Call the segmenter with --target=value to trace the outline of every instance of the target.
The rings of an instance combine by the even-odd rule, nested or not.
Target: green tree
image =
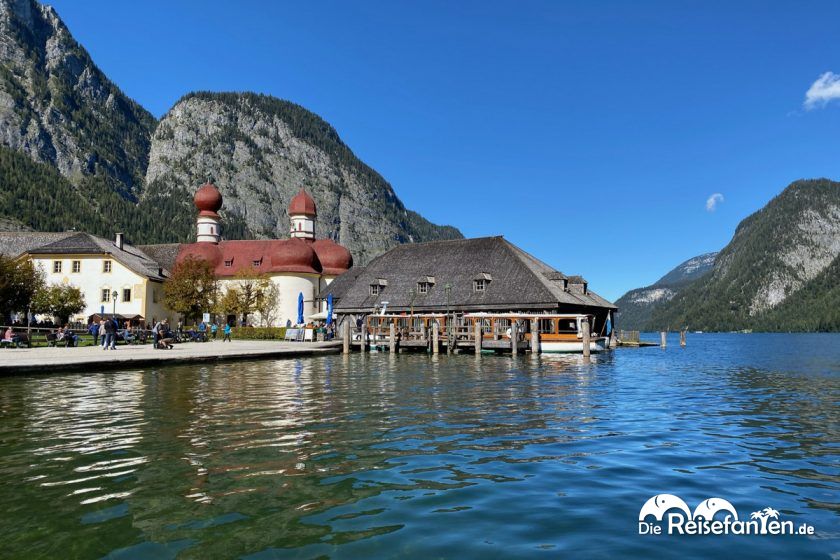
[[[204,312],[209,311],[215,307],[218,290],[218,285],[212,265],[206,261],[189,256],[175,265],[170,276],[164,283],[164,303],[167,307],[189,319],[196,319]]]
[[[26,259],[16,259],[0,255],[0,313],[5,321],[9,321],[13,312],[27,311],[36,293],[45,286],[45,276],[43,272],[34,266],[33,261]]]
[[[32,306],[33,312],[48,314],[57,319],[60,324],[68,323],[69,317],[84,310],[86,306],[84,297],[80,289],[74,286],[61,284],[57,285],[44,286],[37,291],[33,297]]]

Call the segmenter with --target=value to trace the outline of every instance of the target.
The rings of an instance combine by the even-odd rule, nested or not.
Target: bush
[[[286,331],[286,327],[236,327],[232,329],[231,337],[235,339],[250,340],[283,340]]]

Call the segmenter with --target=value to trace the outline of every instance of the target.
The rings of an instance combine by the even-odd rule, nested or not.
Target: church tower
[[[221,238],[220,219],[218,212],[222,205],[222,196],[218,189],[212,184],[208,182],[198,189],[194,197],[194,204],[199,211],[199,215],[197,219],[197,241],[218,244]]]
[[[300,192],[292,198],[289,208],[289,214],[291,223],[290,234],[291,238],[297,238],[307,240],[315,240],[315,235],[314,222],[316,215],[316,208],[315,203],[311,196],[302,187]]]

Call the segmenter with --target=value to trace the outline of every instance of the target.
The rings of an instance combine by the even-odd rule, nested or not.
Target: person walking
[[[105,321],[106,320],[102,319],[99,322],[99,327],[98,331],[101,341],[103,349],[107,346],[105,345],[106,341],[105,322]]]
[[[212,339],[215,341],[217,338],[218,326],[215,322],[211,324],[211,329]]]
[[[231,327],[229,323],[226,323],[224,328],[224,332],[223,341],[227,341],[231,342],[231,331],[232,331]]]

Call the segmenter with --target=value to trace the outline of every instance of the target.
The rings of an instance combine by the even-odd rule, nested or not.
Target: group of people
[[[109,319],[102,318],[99,322],[93,321],[89,327],[88,332],[94,337],[94,346],[99,345],[100,337],[103,351],[108,349],[115,350],[116,347],[117,334],[120,328],[117,318],[113,317]]]
[[[2,340],[3,343],[15,346],[19,346],[21,341],[20,335],[15,334],[13,329],[10,325],[4,333]]]

